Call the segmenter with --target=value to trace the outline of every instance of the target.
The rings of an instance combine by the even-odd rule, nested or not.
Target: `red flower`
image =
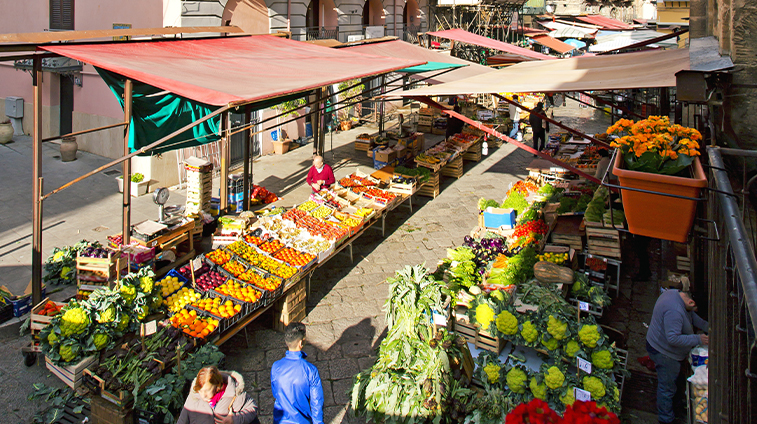
[[[568,406],[565,411],[562,424],[620,424],[620,420],[614,413],[610,412],[604,407],[598,408],[594,401],[586,402],[576,401],[572,406]]]
[[[535,398],[527,404],[520,404],[511,412],[506,417],[506,424],[558,424],[562,422],[559,416],[549,407],[547,403],[537,398]]]

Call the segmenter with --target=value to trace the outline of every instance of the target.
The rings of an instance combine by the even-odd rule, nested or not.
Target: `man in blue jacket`
[[[306,355],[302,350],[306,334],[305,325],[299,322],[293,322],[286,326],[284,339],[288,349],[284,358],[274,362],[271,372],[271,388],[275,400],[273,416],[274,424],[323,424],[323,406],[324,400],[321,379],[317,368],[306,360]]]
[[[710,338],[704,334],[698,335],[694,333],[695,327],[707,332],[709,324],[695,313],[696,305],[690,293],[671,289],[660,295],[655,305],[646,337],[646,347],[650,357],[655,363],[658,378],[657,393],[657,399],[658,419],[660,423],[672,423],[675,418],[673,403],[674,397],[677,391],[677,380],[681,369],[691,349],[700,344],[707,345]]]

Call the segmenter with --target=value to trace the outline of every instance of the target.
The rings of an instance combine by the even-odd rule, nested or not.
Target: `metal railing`
[[[405,24],[403,27],[403,40],[410,43],[419,44],[418,33],[422,31],[419,25],[415,25]]]
[[[721,153],[740,157],[757,157],[757,152],[709,147],[707,151],[710,169],[708,199],[706,203],[706,218],[710,221],[708,240],[702,241],[701,258],[707,262],[706,276],[709,288],[708,314],[710,318],[710,338],[708,367],[709,383],[708,417],[711,424],[745,424],[757,422],[757,347],[755,340],[757,329],[757,262],[753,242],[757,233],[755,226],[755,214],[749,203],[748,194],[751,181],[746,181],[746,172],[741,183],[742,190],[738,195],[734,193]]]
[[[331,39],[338,40],[339,34],[339,28],[337,27],[332,28],[320,27],[306,27],[306,41],[312,40]]]

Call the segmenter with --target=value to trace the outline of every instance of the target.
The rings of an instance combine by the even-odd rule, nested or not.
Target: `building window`
[[[50,28],[52,30],[74,30],[74,0],[50,0],[49,6]]]

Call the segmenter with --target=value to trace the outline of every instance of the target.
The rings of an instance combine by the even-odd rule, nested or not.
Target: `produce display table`
[[[166,233],[153,240],[146,242],[137,238],[133,237],[132,240],[145,247],[153,247],[159,251],[163,251],[171,249],[186,241],[189,241],[189,250],[170,264],[155,270],[156,277],[159,277],[164,275],[174,268],[184,264],[196,256],[196,252],[194,248],[194,239],[192,233],[195,227],[194,219],[187,222],[170,230]]]

